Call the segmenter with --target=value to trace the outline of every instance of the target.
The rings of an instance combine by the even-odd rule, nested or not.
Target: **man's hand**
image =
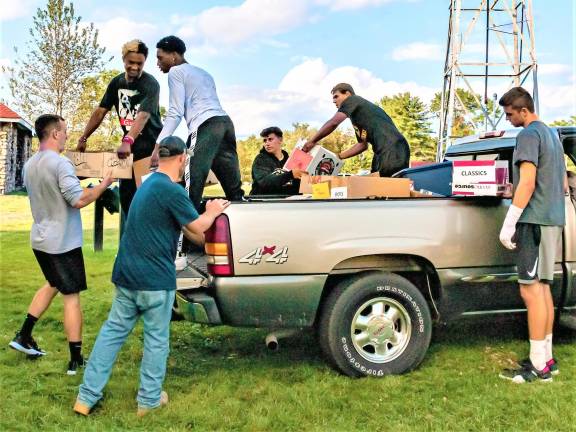
[[[302,149],[304,152],[308,152],[317,145],[316,144],[316,143],[311,141],[307,141],[303,146]]]
[[[516,225],[524,209],[511,205],[508,211],[499,235],[500,242],[508,249],[513,251],[516,247],[516,244],[512,242],[512,238],[516,230]]]
[[[86,149],[87,139],[85,136],[80,136],[77,143],[76,151],[81,152],[85,152]]]
[[[115,180],[112,176],[112,170],[110,170],[106,172],[103,179],[101,183],[103,183],[107,186],[104,187],[107,187],[111,185]]]
[[[291,170],[293,178],[296,179],[301,179],[302,175],[307,174],[309,173],[305,170],[297,169],[296,168]]]
[[[118,147],[117,152],[118,156],[120,159],[124,159],[128,157],[131,153],[131,145],[134,144],[134,140],[131,136],[125,135],[122,140],[122,144]]]
[[[230,205],[229,201],[222,199],[215,199],[207,202],[206,205],[205,213],[214,217],[214,218],[218,216]]]
[[[150,168],[153,168],[158,167],[159,163],[159,147],[157,146],[156,145],[151,155],[150,164]]]

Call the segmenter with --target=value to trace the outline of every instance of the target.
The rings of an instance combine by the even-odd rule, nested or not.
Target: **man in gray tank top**
[[[57,115],[48,114],[40,116],[35,123],[36,134],[40,140],[39,151],[27,161],[24,167],[24,182],[28,193],[33,219],[30,239],[33,252],[47,281],[35,294],[21,329],[9,344],[10,347],[31,356],[42,356],[46,354],[37,344],[32,337],[32,331],[36,322],[47,309],[59,291],[63,296],[64,310],[64,326],[69,344],[70,356],[67,375],[75,375],[78,368],[85,364],[81,353],[82,337],[82,315],[80,306],[79,293],[87,288],[82,250],[82,227],[80,209],[96,200],[113,181],[108,175],[99,185],[89,189],[83,189],[76,175],[72,162],[59,154],[64,150],[67,137],[67,126],[63,118]]]
[[[502,96],[499,103],[504,109],[507,118],[513,126],[524,128],[517,136],[513,159],[514,196],[500,233],[500,240],[506,248],[517,251],[516,262],[521,295],[527,309],[530,346],[529,358],[520,362],[520,369],[502,371],[500,377],[519,383],[539,381],[551,381],[553,375],[559,372],[557,363],[552,354],[552,332],[554,320],[554,307],[550,286],[553,282],[557,248],[565,222],[565,194],[567,187],[563,148],[556,134],[540,120],[535,112],[532,98],[526,90],[516,86]]]

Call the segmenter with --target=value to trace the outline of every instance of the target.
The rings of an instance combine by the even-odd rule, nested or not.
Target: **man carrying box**
[[[67,138],[67,125],[63,118],[57,115],[47,114],[39,117],[35,122],[35,131],[39,141],[39,151],[27,161],[24,167],[24,183],[28,193],[33,219],[30,240],[34,254],[47,282],[36,292],[28,309],[27,315],[20,330],[9,344],[10,347],[31,356],[42,356],[47,353],[39,347],[32,336],[32,331],[36,322],[49,307],[57,294],[62,293],[64,308],[64,328],[69,343],[70,357],[67,374],[75,375],[78,368],[84,365],[81,349],[82,345],[82,313],[80,303],[80,292],[87,289],[82,247],[83,239],[80,209],[95,201],[114,180],[107,174],[102,182],[93,188],[83,189],[75,173],[74,166],[70,160],[59,155],[64,149]]]
[[[293,195],[298,194],[300,183],[300,178],[305,171],[296,168],[288,171],[282,169],[288,159],[288,153],[282,149],[283,139],[283,134],[280,128],[274,126],[266,128],[260,133],[264,143],[263,147],[255,159],[252,166],[252,174],[253,182],[251,195]]]
[[[557,136],[535,114],[533,100],[527,90],[516,86],[503,95],[498,104],[503,106],[506,117],[514,127],[525,128],[517,135],[513,158],[514,195],[499,236],[502,243],[507,249],[517,250],[516,262],[521,296],[526,306],[530,344],[530,357],[520,363],[520,369],[503,371],[499,377],[518,383],[538,381],[552,381],[552,374],[558,373],[558,367],[552,353],[552,334],[554,319],[554,305],[550,289],[554,276],[555,256],[565,222],[565,207],[566,173],[563,148]]]
[[[82,152],[86,150],[86,143],[91,134],[99,127],[108,112],[115,106],[124,135],[122,142],[117,151],[119,158],[127,158],[132,152],[134,162],[151,156],[158,135],[162,128],[159,109],[159,84],[153,76],[143,71],[144,66],[148,53],[148,47],[141,41],[136,39],[123,44],[122,51],[125,72],[117,76],[110,82],[98,108],[94,110],[84,130],[83,134],[78,141],[77,150]],[[123,213],[127,218],[129,208],[136,189],[135,178],[120,179],[120,200]]]
[[[337,113],[321,127],[319,131],[303,146],[303,150],[308,152],[322,139],[334,131],[346,118],[350,118],[358,141],[353,147],[343,151],[337,156],[341,159],[346,159],[357,155],[368,149],[368,143],[372,144],[374,155],[371,168],[371,172],[379,172],[381,177],[389,177],[398,171],[409,167],[410,151],[408,143],[404,137],[398,130],[391,119],[382,108],[355,94],[351,85],[346,83],[339,83],[332,90],[333,101],[338,109]]]

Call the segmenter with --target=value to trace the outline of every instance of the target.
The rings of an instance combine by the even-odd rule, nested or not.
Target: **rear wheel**
[[[419,290],[409,281],[399,275],[381,272],[370,272],[340,282],[329,295],[323,308],[318,327],[319,342],[325,355],[338,370],[347,375],[356,377],[367,376],[382,376],[390,374],[400,374],[416,368],[424,357],[431,339],[432,323],[428,305]]]

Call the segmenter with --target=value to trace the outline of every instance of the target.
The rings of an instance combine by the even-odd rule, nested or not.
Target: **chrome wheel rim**
[[[351,339],[356,350],[365,359],[374,363],[384,363],[392,361],[402,354],[409,344],[412,326],[410,317],[406,309],[396,300],[383,297],[377,297],[369,300],[360,306],[356,312],[351,324]]]

